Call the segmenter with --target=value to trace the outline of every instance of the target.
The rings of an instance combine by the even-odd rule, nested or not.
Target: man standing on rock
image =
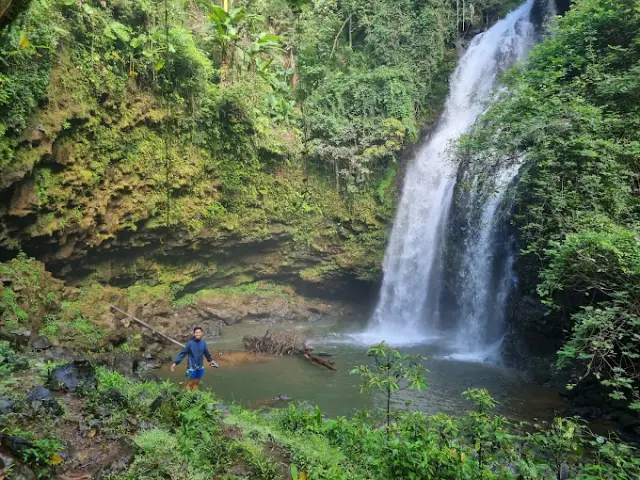
[[[171,367],[171,372],[175,371],[176,366],[183,360],[185,356],[188,356],[188,368],[185,375],[189,378],[186,385],[186,391],[197,391],[199,388],[199,383],[204,373],[204,365],[203,358],[205,356],[211,367],[217,367],[217,365],[213,360],[206,343],[202,338],[203,332],[201,327],[195,327],[193,331],[193,337],[186,344],[184,348],[178,355]]]

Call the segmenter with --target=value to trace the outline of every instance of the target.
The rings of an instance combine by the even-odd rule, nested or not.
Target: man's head
[[[193,336],[198,340],[202,338],[203,332],[201,327],[195,327],[193,331]]]

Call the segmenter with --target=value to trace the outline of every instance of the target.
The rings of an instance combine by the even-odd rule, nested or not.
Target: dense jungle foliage
[[[365,412],[352,418],[325,418],[320,410],[305,404],[289,404],[286,408],[263,411],[254,411],[223,403],[209,392],[179,392],[175,384],[132,380],[101,366],[71,393],[62,393],[35,404],[27,392],[35,381],[53,388],[56,369],[66,365],[29,361],[2,342],[0,346],[0,394],[11,393],[13,409],[5,415],[0,440],[20,452],[23,460],[44,478],[51,478],[55,473],[78,464],[76,452],[86,451],[97,460],[110,450],[116,455],[99,468],[103,479],[177,479],[246,478],[255,480],[300,479],[346,480],[355,479],[521,479],[574,478],[584,480],[636,478],[640,473],[640,461],[632,448],[592,433],[578,420],[557,418],[551,423],[517,424],[491,412],[496,403],[485,390],[473,389],[464,392],[471,409],[460,416],[391,410]],[[378,378],[386,378],[385,364],[395,372],[411,360],[381,344],[370,349],[379,361]],[[421,376],[405,370],[395,382],[417,386]],[[80,469],[70,470],[64,478],[83,478]],[[25,473],[14,465],[7,478]],[[366,386],[384,385],[367,377],[364,382]],[[79,424],[69,430],[69,417]],[[383,419],[389,415],[394,420],[387,425]]]
[[[68,468],[72,479],[86,462],[69,454],[75,447],[94,458],[110,450],[120,457],[108,462],[103,478],[402,479],[628,479],[640,476],[637,451],[610,438],[592,433],[579,419],[557,419],[549,424],[518,424],[490,412],[496,402],[483,389],[464,392],[474,408],[457,416],[391,410],[390,398],[398,389],[426,387],[421,360],[379,346],[371,351],[377,362],[354,369],[363,377],[363,390],[382,390],[387,407],[350,418],[326,419],[317,408],[298,404],[279,411],[259,412],[222,404],[210,393],[180,393],[173,384],[129,379],[100,366],[93,383],[34,401],[31,393],[42,384],[56,391],[51,372],[63,361],[44,363],[25,353],[25,329],[85,356],[105,354],[112,328],[103,319],[107,302],[145,305],[160,299],[175,309],[198,299],[197,287],[219,277],[235,292],[256,289],[284,268],[306,281],[322,282],[338,271],[366,281],[379,280],[381,262],[401,169],[402,152],[434,124],[447,92],[447,78],[455,63],[455,39],[502,16],[518,1],[378,0],[25,0],[0,23],[0,315],[0,354],[0,459],[8,479],[23,474],[22,463],[45,479]],[[537,292],[566,329],[566,344],[559,353],[559,366],[570,367],[577,383],[593,375],[617,403],[640,409],[640,221],[638,203],[640,144],[640,6],[637,0],[576,0],[525,64],[507,73],[504,90],[459,147],[464,166],[485,174],[512,163],[522,167],[512,190],[513,220],[527,279],[537,279]],[[263,241],[287,244],[260,263],[260,276],[242,266],[226,271],[204,254],[231,243],[257,250]],[[75,290],[63,286],[36,259],[46,261],[67,277],[90,277]],[[137,353],[145,339],[138,333],[117,346],[117,354]],[[172,262],[138,258],[149,249],[169,253]],[[112,268],[112,251],[127,251],[119,272]],[[192,263],[181,263],[176,251],[189,251]],[[291,286],[267,284],[275,292],[289,291]],[[74,268],[86,259],[92,259],[81,273]]]
[[[595,376],[611,393],[613,399],[625,402],[633,408],[640,408],[639,384],[640,378],[640,203],[638,195],[640,167],[640,4],[634,0],[576,0],[567,15],[559,19],[549,38],[534,49],[527,64],[509,73],[505,79],[508,89],[463,142],[462,158],[474,168],[488,172],[507,164],[522,164],[521,175],[514,189],[513,217],[531,272],[539,272],[538,294],[565,318],[568,341],[559,353],[559,366],[575,365],[576,359],[581,370],[577,379]]]
[[[46,261],[59,262],[113,245],[137,248],[151,243],[145,232],[165,240],[178,236],[259,241],[283,231],[294,238],[293,251],[334,254],[300,275],[313,280],[340,268],[368,281],[377,278],[395,194],[399,152],[418,138],[421,126],[433,122],[446,94],[446,78],[455,60],[453,40],[459,30],[497,18],[514,2],[483,0],[465,8],[448,0],[403,0],[398,2],[273,0],[213,2],[190,0],[34,0],[0,32],[0,193],[7,206],[0,214],[0,243],[6,256],[21,249]]]

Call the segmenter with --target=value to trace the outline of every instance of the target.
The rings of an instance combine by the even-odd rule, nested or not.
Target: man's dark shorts
[[[204,373],[204,369],[205,368],[201,367],[197,369],[188,369],[186,372],[186,376],[190,378],[191,380],[198,379],[198,380],[202,378]]]

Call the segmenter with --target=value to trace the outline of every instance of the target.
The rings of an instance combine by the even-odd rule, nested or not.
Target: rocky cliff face
[[[372,192],[348,200],[324,182],[323,177],[306,171],[300,159],[300,139],[290,131],[274,129],[260,135],[250,126],[236,141],[246,143],[251,149],[243,153],[250,164],[229,172],[226,167],[210,170],[218,155],[235,155],[231,148],[216,152],[202,150],[198,144],[187,140],[185,130],[173,132],[175,144],[168,145],[160,124],[167,115],[154,96],[125,86],[119,98],[83,96],[81,87],[71,96],[63,85],[70,82],[82,87],[83,80],[71,63],[61,60],[53,72],[46,105],[36,114],[31,127],[19,139],[14,154],[16,161],[0,170],[0,255],[7,260],[21,250],[45,262],[57,276],[76,281],[92,275],[107,283],[124,286],[139,281],[155,284],[162,281],[188,293],[194,289],[269,279],[296,285],[311,292],[331,296],[346,296],[350,285],[369,287],[378,275],[391,208],[389,203],[380,203]],[[250,184],[228,186],[236,175],[251,176]],[[281,160],[268,160],[282,154]]]
[[[358,297],[377,280],[395,193],[392,175],[385,177],[385,185],[369,184],[349,194],[322,165],[309,165],[298,115],[277,118],[274,103],[281,95],[294,104],[285,73],[274,67],[290,60],[272,56],[273,71],[264,72],[240,63],[226,73],[208,44],[203,10],[180,8],[171,12],[172,31],[163,38],[151,35],[160,20],[146,6],[118,0],[113,2],[32,2],[28,11],[0,32],[0,43],[14,53],[0,60],[0,261],[12,258],[21,251],[46,263],[48,270],[70,282],[94,281],[126,288],[137,283],[152,287],[163,284],[179,295],[200,289],[270,280],[295,286],[318,295]],[[167,41],[171,51],[158,57]],[[390,154],[403,147],[399,141]],[[273,28],[265,20],[260,28]]]
[[[327,301],[305,297],[296,293],[293,288],[266,282],[257,282],[236,287],[201,290],[194,294],[185,295],[174,301],[169,290],[165,288],[152,288],[141,285],[125,289],[93,283],[80,289],[66,285],[46,271],[41,262],[19,255],[16,259],[0,264],[0,341],[5,340],[30,350],[50,361],[71,361],[78,355],[88,355],[122,373],[131,375],[136,371],[142,374],[167,362],[175,355],[175,345],[166,341],[156,331],[182,342],[188,340],[194,327],[201,326],[206,337],[211,338],[223,335],[224,327],[242,322],[273,325],[283,322],[307,322],[310,329],[315,321],[330,316],[344,315],[357,316],[360,309],[354,307],[352,302]],[[141,326],[137,319],[147,324]],[[128,312],[132,317],[121,312]]]

